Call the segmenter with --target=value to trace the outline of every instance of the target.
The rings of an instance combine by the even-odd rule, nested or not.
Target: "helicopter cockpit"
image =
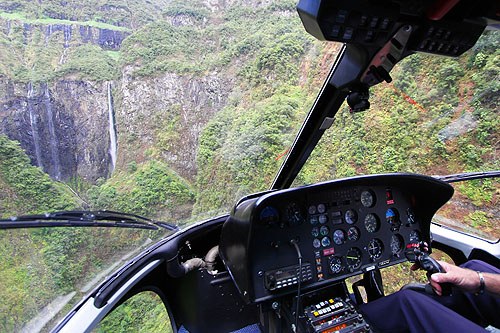
[[[231,276],[244,300],[251,303],[272,302],[282,313],[289,312],[285,318],[293,318],[304,291],[308,303],[302,305],[307,324],[295,322],[298,331],[329,331],[335,328],[341,331],[361,331],[370,329],[348,301],[349,297],[343,281],[353,275],[366,274],[365,288],[372,294],[378,292],[378,297],[383,297],[383,287],[373,274],[384,268],[406,260],[404,253],[407,247],[429,239],[430,221],[438,207],[451,197],[453,190],[449,185],[419,176],[396,174],[354,178],[269,193],[261,197],[245,200],[237,204],[230,217],[223,226],[220,247],[221,256]],[[371,290],[366,283],[371,276]],[[286,300],[291,293],[294,301]]]
[[[403,59],[415,53],[437,56],[457,57],[473,47],[486,29],[497,29],[500,25],[500,8],[496,0],[441,0],[355,0],[299,0],[297,10],[305,30],[319,40],[341,42],[343,45],[320,91],[268,191],[243,196],[229,213],[191,225],[156,242],[109,275],[86,296],[53,328],[53,332],[90,331],[122,304],[139,292],[154,291],[165,305],[174,332],[363,332],[378,331],[358,308],[361,304],[385,297],[381,271],[415,258],[415,251],[429,247],[444,251],[457,263],[476,258],[500,266],[500,243],[487,241],[432,222],[435,213],[453,197],[454,189],[449,183],[470,179],[499,177],[500,171],[466,173],[449,177],[427,176],[411,173],[390,173],[356,176],[293,187],[295,180],[325,133],[336,120],[337,113],[346,100],[353,115],[370,109],[370,89],[378,84],[392,82],[391,69]],[[347,280],[354,276],[363,276],[351,286]],[[427,256],[428,263],[436,269],[436,261]]]
[[[358,310],[356,303],[363,302],[359,286],[364,287],[368,302],[384,296],[380,273],[381,269],[406,261],[405,250],[423,242],[448,250],[446,238],[453,238],[446,229],[431,229],[431,220],[436,211],[452,197],[453,189],[447,182],[431,177],[409,174],[389,174],[355,177],[288,189],[325,131],[330,127],[338,110],[346,98],[352,112],[360,112],[369,108],[369,88],[381,82],[391,82],[390,72],[395,64],[412,53],[421,52],[447,56],[458,56],[473,46],[485,28],[499,23],[498,5],[491,1],[339,1],[301,0],[298,5],[298,12],[306,30],[318,39],[345,43],[270,190],[240,199],[229,215],[200,223],[161,242],[98,288],[56,327],[54,331],[71,331],[87,321],[90,309],[99,313],[94,318],[99,319],[128,296],[149,288],[158,292],[168,309],[174,332],[215,332],[244,330],[251,332],[365,332],[373,329]],[[345,278],[363,273],[363,278],[349,290]],[[459,262],[466,253],[456,248],[451,254]]]

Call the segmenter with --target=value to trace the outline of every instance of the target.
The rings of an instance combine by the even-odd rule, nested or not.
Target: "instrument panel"
[[[249,302],[258,302],[296,292],[299,279],[305,291],[377,268],[382,268],[405,261],[404,252],[406,245],[423,240],[429,242],[430,221],[436,210],[453,195],[453,188],[448,184],[426,176],[406,174],[389,174],[351,178],[269,193],[262,196],[241,201],[234,209],[223,228],[220,246],[220,254],[241,294]],[[297,251],[291,244],[292,240],[296,241],[302,255],[302,270],[299,272]]]

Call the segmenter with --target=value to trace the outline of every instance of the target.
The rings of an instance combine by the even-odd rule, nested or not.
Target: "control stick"
[[[423,243],[416,243],[408,245],[405,251],[405,255],[408,260],[413,263],[417,263],[421,268],[427,271],[427,276],[430,280],[430,276],[435,273],[447,273],[438,262],[434,258],[430,257],[426,251]],[[449,296],[451,293],[451,283],[441,283],[442,291],[442,296]],[[426,290],[430,290],[427,287]]]

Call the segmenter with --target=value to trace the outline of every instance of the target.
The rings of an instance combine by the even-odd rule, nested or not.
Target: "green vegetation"
[[[127,212],[150,217],[161,218],[168,218],[168,220],[180,219],[189,217],[189,204],[193,204],[194,194],[187,183],[166,166],[159,162],[151,161],[139,167],[133,164],[129,170],[131,170],[131,174],[120,173],[116,174],[109,180],[105,183],[99,186],[94,186],[88,190],[88,196],[93,209],[104,209]]]
[[[76,74],[79,78],[97,81],[111,80],[117,76],[116,55],[111,58],[109,54],[98,46],[89,44],[77,45],[70,42],[66,50],[65,45],[65,32],[61,30],[55,31],[49,36],[45,30],[34,26],[30,31],[25,43],[25,28],[20,22],[12,21],[9,37],[0,32],[0,73],[18,82],[43,82],[52,81],[64,77],[69,74]]]
[[[196,175],[188,180],[181,178],[165,156],[175,150],[182,149],[185,137],[183,105],[174,105],[157,112],[151,101],[142,101],[152,117],[138,118],[141,126],[150,128],[151,138],[144,138],[134,132],[120,133],[119,149],[125,156],[109,179],[99,179],[91,186],[76,178],[69,182],[90,205],[84,208],[117,210],[172,222],[185,221],[201,213],[212,215],[223,212],[241,196],[268,188],[285,157],[279,158],[290,147],[327,72],[335,48],[318,42],[304,32],[299,19],[294,13],[295,2],[286,0],[260,7],[238,4],[214,12],[202,1],[149,1],[145,2],[97,1],[81,4],[50,1],[8,1],[1,5],[0,24],[11,27],[0,31],[0,75],[14,82],[39,82],[80,79],[95,82],[115,80],[115,106],[124,96],[118,79],[123,71],[143,82],[155,80],[167,72],[191,79],[208,74],[233,79],[228,104],[220,111],[211,115],[202,107],[199,117],[208,117],[199,137],[196,152]],[[392,71],[394,85],[382,84],[371,90],[371,110],[352,115],[344,105],[296,181],[297,185],[368,173],[399,172],[442,174],[498,168],[500,81],[500,40],[498,32],[488,32],[473,49],[458,59],[434,57],[417,54],[406,59]],[[6,259],[0,262],[0,295],[5,301],[0,308],[2,331],[17,330],[57,295],[80,289],[86,281],[83,276],[100,271],[116,259],[116,254],[129,250],[155,235],[134,230],[91,228],[0,232],[0,253]],[[0,135],[0,212],[2,217],[57,210],[81,208],[82,203],[63,185],[53,181],[39,169],[33,166],[18,144]],[[149,295],[141,295],[124,304],[101,325],[100,331],[168,330],[170,325],[159,314],[164,312],[163,305]],[[63,30],[46,33],[48,24],[77,25],[132,33],[124,41],[120,50],[110,50],[83,41],[76,28],[68,42]],[[499,188],[486,181],[457,186],[457,192],[471,205],[493,207]],[[494,217],[488,211],[464,215],[472,226],[493,231]],[[383,272],[395,291],[410,268],[402,265]],[[467,132],[459,132],[450,125],[465,120],[471,124]],[[414,273],[415,280],[424,278]]]
[[[87,282],[85,278],[101,270],[116,259],[116,253],[128,249],[134,249],[148,237],[155,236],[134,229],[72,228],[40,228],[40,229],[0,231],[0,254],[4,259],[0,261],[0,280],[4,282],[0,290],[0,294],[6,301],[0,309],[0,326],[4,332],[17,330],[42,308],[54,299],[54,295],[62,295],[78,289],[81,284]],[[30,165],[29,159],[16,142],[9,140],[0,134],[0,206],[1,218],[24,214],[42,213],[51,211],[80,209],[81,203],[64,185],[51,180],[49,176],[36,167]],[[156,171],[153,167],[153,171],[143,171],[137,178],[143,188],[149,188],[146,178]],[[179,186],[163,184],[163,188],[178,190]]]
[[[87,44],[74,48],[68,56],[67,62],[54,74],[58,76],[63,76],[67,74],[75,73],[79,75],[81,79],[88,79],[99,82],[113,80],[116,76],[116,69],[117,52],[107,51],[103,51],[100,47]]]
[[[499,124],[498,110],[499,94],[491,93],[497,89],[487,84],[488,80],[497,81],[498,72],[486,70],[484,66],[474,72],[465,72],[461,69],[474,57],[476,47],[458,59],[414,55],[404,60],[394,71],[395,90],[388,85],[377,86],[372,92],[372,108],[362,114],[350,114],[345,106],[337,116],[332,129],[325,135],[298,179],[297,183],[311,183],[315,181],[367,173],[396,172],[413,172],[427,174],[442,174],[482,170],[490,170],[498,167],[499,160],[493,152],[497,149]],[[449,126],[460,119],[467,114],[472,120],[471,129],[465,133],[458,132]],[[494,62],[498,57],[498,50],[491,50],[482,52],[484,63]],[[401,91],[419,104],[412,104],[402,95]],[[472,194],[470,188],[468,196],[474,201],[478,194]],[[491,190],[480,194],[491,197]],[[484,38],[491,38],[488,33]],[[437,85],[433,82],[444,82]],[[476,82],[476,86],[470,82]]]
[[[458,186],[460,193],[464,194],[467,198],[471,200],[474,205],[479,206],[491,203],[496,193],[496,189],[493,185],[493,181],[490,179],[485,179],[481,180],[473,180],[463,183]]]
[[[199,1],[193,1],[189,2],[185,1],[171,1],[168,6],[163,12],[163,16],[187,16],[197,19],[195,20],[199,20],[210,17],[210,13],[206,6],[205,2]]]
[[[0,135],[0,206],[1,218],[6,218],[25,213],[36,213],[52,211],[74,209],[78,207],[79,203],[64,185],[52,181],[49,176],[38,168],[31,165],[28,157],[20,147],[18,143],[7,139],[4,135]]]
[[[123,42],[122,51],[121,64],[133,64],[138,67],[133,74],[139,76],[159,75],[165,72],[190,73],[201,73],[231,65],[237,57],[249,60],[247,68],[243,70],[242,75],[262,78],[271,73],[270,81],[276,76],[296,76],[298,59],[312,40],[301,28],[298,16],[284,17],[272,14],[279,9],[273,4],[268,7],[256,9],[252,7],[238,6],[230,7],[218,17],[211,18],[217,21],[223,19],[221,24],[195,24],[177,27],[165,21],[152,22]],[[173,2],[164,13],[167,17],[174,14],[187,16],[199,21],[209,13],[204,4],[195,1],[183,3]],[[262,46],[267,46],[266,50],[261,50]],[[276,36],[282,36],[277,42]]]
[[[128,300],[122,304],[102,321],[97,328],[96,332],[164,332],[168,333],[172,332],[168,316],[164,305],[159,296],[151,292],[141,292]]]
[[[118,0],[110,0],[104,1],[100,0],[77,2],[55,1],[46,1],[40,2],[9,0],[4,0],[1,7],[4,11],[3,15],[10,18],[23,19],[29,22],[35,22],[46,23],[55,22],[59,23],[74,22],[78,22],[81,24],[105,28],[116,27],[119,29],[136,28],[150,21],[161,17],[161,9],[165,7],[168,2],[163,0],[134,1],[125,3]]]
[[[101,22],[89,21],[84,21],[86,22],[68,20],[48,18],[30,19],[26,17],[19,13],[10,13],[0,12],[0,17],[11,20],[17,20],[21,21],[25,23],[34,24],[43,24],[52,25],[56,24],[69,25],[78,25],[95,27],[105,29],[113,30],[130,32],[131,30],[130,28],[117,26]]]
[[[271,97],[260,101],[250,101],[248,105],[241,105],[237,107],[228,107],[222,111],[207,125],[200,137],[197,163],[199,167],[198,179],[197,183],[198,189],[197,201],[195,211],[199,212],[218,208],[240,196],[267,189],[280,165],[281,161],[275,159],[287,148],[293,138],[290,133],[293,125],[296,121],[295,117],[304,106],[306,96],[296,88],[284,87]]]

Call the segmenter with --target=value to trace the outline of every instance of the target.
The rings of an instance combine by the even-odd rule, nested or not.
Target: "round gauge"
[[[379,221],[376,215],[371,213],[366,215],[364,222],[365,227],[367,231],[373,233],[375,232],[380,228]]]
[[[318,237],[319,235],[319,229],[317,227],[313,227],[311,233],[313,237]]]
[[[270,206],[267,206],[261,211],[260,215],[260,219],[264,224],[268,224],[268,225],[276,223],[279,221],[279,215],[278,211],[274,208]]]
[[[309,221],[311,225],[314,225],[318,223],[318,220],[317,216],[313,216],[309,218]]]
[[[324,215],[319,215],[318,219],[320,224],[324,224],[328,222],[328,218],[327,215],[323,214]]]
[[[321,240],[321,244],[323,247],[327,247],[331,245],[331,241],[330,238],[325,236],[325,238],[324,236]]]
[[[319,204],[317,207],[318,213],[322,214],[326,212],[326,206],[323,204]]]
[[[333,235],[333,240],[335,244],[340,245],[344,243],[345,241],[345,234],[343,230],[339,229],[336,229]]]
[[[392,234],[390,245],[391,251],[393,255],[397,256],[402,250],[404,245],[404,241],[401,235],[397,234],[393,235]]]
[[[348,229],[347,236],[350,241],[357,241],[359,239],[360,235],[359,229],[355,227],[351,227]]]
[[[346,223],[351,224],[353,224],[357,222],[357,218],[358,218],[356,211],[352,209],[350,209],[345,212],[345,219]]]
[[[407,210],[407,220],[409,224],[414,224],[415,222],[415,216],[413,212],[409,207]]]
[[[320,230],[320,234],[323,236],[325,236],[329,234],[329,230],[328,226],[321,226]]]
[[[310,215],[312,215],[316,213],[316,206],[312,205],[310,207],[309,205],[308,211]]]
[[[421,241],[421,239],[420,235],[418,231],[412,231],[409,236],[410,243],[417,243]]]
[[[334,256],[329,259],[329,266],[331,273],[336,274],[337,274],[343,271],[344,267],[343,262],[342,264],[342,259],[339,257]]]
[[[319,248],[321,245],[321,241],[319,239],[315,238],[313,241],[313,247],[315,248]]]
[[[373,239],[369,242],[368,247],[368,251],[369,253],[371,258],[374,259],[380,258],[380,257],[382,254],[383,250],[383,246],[382,241],[381,241],[378,239]]]
[[[357,248],[354,247],[349,249],[346,255],[346,260],[347,264],[351,271],[359,267],[360,267],[361,263],[362,255],[361,251]]]
[[[375,203],[375,197],[372,191],[368,190],[366,190],[361,193],[361,202],[363,206],[368,208],[373,206]]]
[[[288,206],[286,210],[287,220],[288,224],[291,226],[302,224],[304,222],[304,218],[302,212],[302,211],[297,203],[296,203],[291,202]]]

